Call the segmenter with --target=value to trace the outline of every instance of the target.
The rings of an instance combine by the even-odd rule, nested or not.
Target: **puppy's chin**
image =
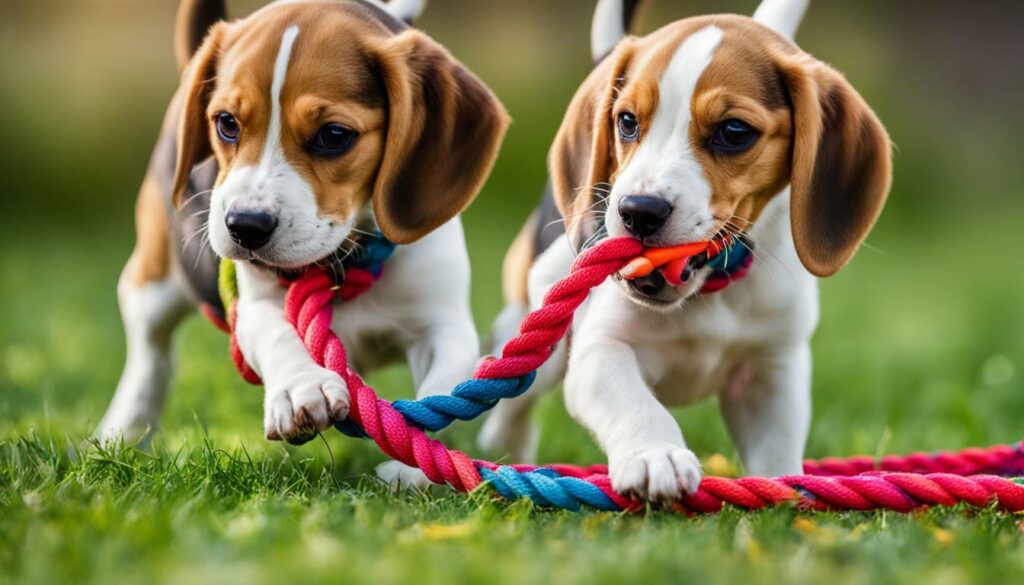
[[[614,278],[621,291],[631,301],[647,309],[664,312],[670,312],[683,306],[687,301],[698,293],[707,277],[706,270],[700,270],[692,276],[685,285],[676,287],[666,284],[655,292],[649,290],[645,291],[634,282],[628,281],[616,274]]]

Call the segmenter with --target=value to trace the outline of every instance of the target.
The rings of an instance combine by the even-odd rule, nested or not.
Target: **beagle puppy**
[[[799,474],[810,420],[811,340],[819,316],[817,278],[835,274],[851,259],[880,214],[891,183],[891,143],[879,119],[840,73],[798,48],[791,40],[808,0],[764,0],[753,18],[726,14],[682,19],[643,37],[607,38],[629,26],[596,22],[604,15],[620,19],[635,3],[600,0],[595,23],[594,53],[609,51],[575,94],[550,151],[550,194],[521,230],[506,257],[504,277],[507,305],[495,324],[497,343],[512,336],[527,309],[537,307],[548,287],[566,274],[578,250],[605,236],[635,238],[655,248],[733,234],[752,242],[755,259],[746,277],[716,294],[698,294],[711,269],[701,267],[673,286],[660,272],[640,281],[610,279],[595,289],[577,316],[568,350],[564,343],[539,374],[533,392],[497,406],[481,431],[480,445],[527,462],[535,456],[536,432],[529,420],[529,406],[543,389],[563,380],[568,412],[591,432],[608,457],[610,479],[618,492],[656,501],[673,501],[698,489],[702,468],[667,408],[715,395],[748,474],[771,475]]]
[[[358,247],[360,235],[380,232],[398,246],[375,286],[366,294],[336,307],[333,321],[355,367],[363,372],[403,356],[409,362],[419,395],[445,392],[471,375],[479,356],[478,338],[469,307],[470,267],[459,214],[476,195],[490,171],[508,123],[506,111],[490,90],[439,44],[403,23],[420,12],[422,0],[381,4],[359,0],[291,0],[275,2],[240,20],[224,22],[224,4],[218,0],[183,0],[175,38],[183,79],[171,103],[136,206],[137,244],[119,280],[118,295],[127,336],[127,362],[113,400],[96,433],[101,439],[138,438],[158,423],[171,372],[170,341],[175,326],[199,303],[223,315],[216,284],[218,257],[236,260],[239,291],[235,334],[243,356],[265,383],[264,433],[268,439],[302,443],[349,412],[349,394],[340,376],[315,364],[283,312],[284,293],[278,277],[315,265],[344,266],[339,262]]]

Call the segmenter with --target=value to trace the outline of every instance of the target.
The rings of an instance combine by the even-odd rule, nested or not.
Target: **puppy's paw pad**
[[[635,450],[630,453],[612,458],[609,472],[613,487],[619,493],[657,502],[672,502],[697,492],[702,476],[699,460],[689,449],[671,445],[660,445]]]
[[[404,464],[398,461],[388,461],[377,466],[376,469],[377,476],[382,480],[394,488],[417,489],[424,490],[433,483],[425,476],[421,470]]]

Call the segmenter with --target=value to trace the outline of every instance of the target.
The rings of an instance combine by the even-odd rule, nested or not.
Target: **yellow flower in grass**
[[[465,538],[472,535],[476,530],[476,523],[463,522],[456,524],[427,524],[419,525],[418,531],[422,538],[428,540],[437,541],[458,539]]]
[[[950,546],[955,540],[955,535],[952,531],[942,528],[935,528],[933,531],[933,536],[936,542],[942,546]]]
[[[715,453],[708,458],[704,465],[706,475],[728,477],[734,477],[738,474],[735,467],[729,459],[720,453]]]
[[[809,535],[817,533],[820,530],[817,524],[813,519],[803,516],[797,516],[793,522],[793,527],[803,533]]]

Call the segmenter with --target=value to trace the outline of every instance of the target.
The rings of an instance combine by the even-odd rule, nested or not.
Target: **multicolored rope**
[[[519,395],[528,388],[533,374],[568,330],[574,313],[593,288],[645,252],[636,240],[625,238],[608,239],[579,256],[567,277],[551,288],[541,307],[524,319],[520,334],[505,345],[502,356],[482,363],[472,380],[457,387],[451,396],[392,403],[382,399],[348,365],[345,349],[331,326],[336,291],[334,282],[322,271],[311,271],[289,284],[285,305],[286,314],[317,363],[339,373],[347,383],[351,398],[351,409],[345,430],[371,438],[388,457],[420,469],[433,482],[467,492],[486,482],[506,498],[528,497],[537,504],[575,510],[583,506],[607,510],[638,510],[645,504],[614,492],[605,467],[500,465],[473,459],[427,436],[423,429],[441,429],[453,420],[474,418],[504,397]],[[750,477],[737,478],[705,477],[697,493],[676,505],[679,512],[706,513],[719,511],[726,503],[751,510],[789,502],[811,509],[864,510],[882,508],[905,511],[929,505],[951,505],[962,502],[977,506],[997,505],[1008,511],[1024,511],[1024,484],[1006,477],[1024,474],[1024,451],[1019,445],[928,456],[917,454],[903,458],[884,458],[880,463],[865,458],[829,459],[804,465],[809,475],[772,478]],[[967,477],[949,472],[986,473]]]

